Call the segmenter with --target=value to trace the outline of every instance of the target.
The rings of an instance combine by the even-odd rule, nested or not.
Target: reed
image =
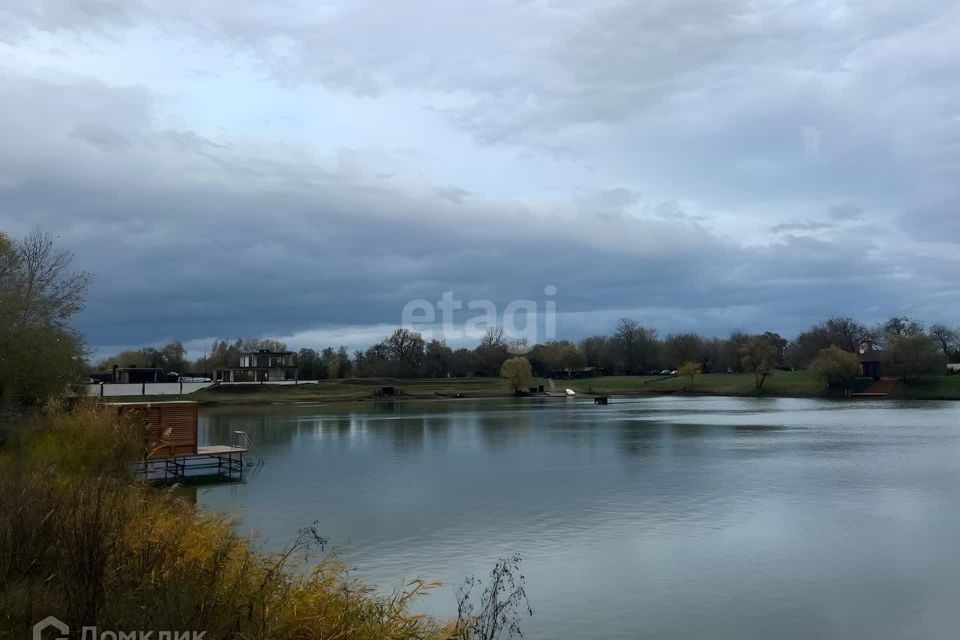
[[[48,615],[56,615],[76,630],[93,624],[102,629],[133,630],[169,629],[207,631],[207,638],[390,640],[441,638],[462,635],[455,626],[412,613],[411,603],[433,585],[417,580],[384,595],[348,577],[343,565],[331,556],[310,557],[325,543],[313,528],[306,529],[280,554],[261,553],[252,541],[236,534],[225,516],[203,512],[171,492],[133,480],[125,470],[142,444],[136,434],[94,407],[84,406],[68,411],[54,408],[32,419],[13,440],[0,449],[0,637],[28,637],[29,626]]]

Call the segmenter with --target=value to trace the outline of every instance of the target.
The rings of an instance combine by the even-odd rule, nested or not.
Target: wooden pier
[[[233,431],[234,445],[198,446],[198,408],[195,402],[178,401],[174,402],[138,402],[110,403],[103,406],[114,413],[117,419],[133,428],[140,428],[144,435],[143,457],[131,463],[131,469],[134,474],[148,480],[167,481],[177,481],[204,476],[217,476],[226,480],[243,480],[246,453],[255,461],[262,464],[262,460],[244,431]]]
[[[134,463],[133,472],[146,480],[163,481],[179,481],[194,477],[216,475],[225,480],[242,480],[245,463],[244,456],[249,450],[243,447],[223,445],[197,447],[196,453],[165,456],[152,456]]]

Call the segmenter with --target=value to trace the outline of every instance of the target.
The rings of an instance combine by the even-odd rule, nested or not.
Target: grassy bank
[[[58,411],[30,421],[15,440],[0,448],[0,637],[29,637],[30,626],[51,613],[68,623],[78,636],[82,625],[97,625],[102,630],[203,630],[209,638],[269,638],[418,639],[454,637],[454,629],[410,613],[409,604],[427,585],[416,581],[391,594],[381,596],[349,578],[337,561],[322,558],[306,571],[305,554],[323,542],[312,529],[303,530],[284,553],[270,555],[259,552],[251,541],[235,534],[226,518],[206,513],[165,491],[131,480],[126,463],[137,455],[139,439],[129,425],[120,425],[89,407],[69,413]]]
[[[189,395],[189,399],[211,404],[256,403],[305,403],[343,401],[367,401],[375,399],[375,391],[382,386],[391,386],[401,389],[406,399],[477,398],[506,397],[512,395],[503,379],[494,378],[414,379],[376,378],[367,379],[326,380],[318,383],[293,386],[263,385],[230,385],[202,390]],[[554,380],[553,387],[558,394],[569,388],[581,394],[624,395],[686,394],[695,395],[756,396],[753,374],[716,373],[695,376],[692,380],[686,377],[634,376],[610,376],[571,380]],[[836,397],[809,371],[778,371],[765,382],[761,395],[772,397]],[[960,375],[928,377],[900,385],[895,397],[907,399],[960,399]],[[550,389],[550,381],[537,379],[532,383]],[[167,396],[147,399],[171,399]]]

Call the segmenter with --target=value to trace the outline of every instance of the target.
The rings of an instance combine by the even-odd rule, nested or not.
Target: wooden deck
[[[202,446],[197,448],[197,456],[223,455],[234,454],[243,454],[248,452],[247,448],[224,445],[215,445],[211,446]]]
[[[249,448],[225,445],[198,446],[195,453],[183,454],[155,455],[135,463],[133,472],[147,480],[162,481],[177,481],[193,478],[216,475],[226,480],[242,480],[244,467],[244,454],[248,453]]]

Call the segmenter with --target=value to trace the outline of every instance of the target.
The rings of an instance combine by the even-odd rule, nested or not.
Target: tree
[[[424,355],[424,372],[427,376],[434,377],[445,377],[451,373],[454,352],[448,347],[444,341],[439,341],[435,339],[426,344]]]
[[[301,348],[298,353],[297,358],[297,362],[299,369],[299,378],[305,380],[316,380],[325,379],[328,374],[326,364],[315,349],[305,348]]]
[[[656,329],[642,327],[637,322],[623,317],[617,324],[615,336],[620,363],[626,373],[642,373],[644,369],[652,366],[656,359],[659,346]]]
[[[743,370],[754,375],[755,389],[759,394],[767,378],[773,375],[779,351],[778,345],[769,334],[750,336],[739,350],[741,366]]]
[[[941,323],[933,324],[929,329],[929,334],[936,342],[942,351],[945,358],[950,359],[960,346],[960,330],[952,329]]]
[[[71,270],[72,254],[67,251],[56,249],[51,235],[35,228],[20,240],[12,243],[8,240],[4,243],[3,276],[8,281],[3,288],[10,293],[3,299],[4,307],[13,312],[17,326],[55,326],[64,329],[72,317],[83,308],[85,294],[91,279],[89,273]]]
[[[848,388],[851,382],[861,375],[861,366],[859,357],[834,345],[821,350],[810,364],[810,370],[829,387],[836,388]]]
[[[667,336],[664,341],[664,356],[666,364],[672,367],[676,367],[682,363],[692,362],[701,364],[701,368],[705,367],[709,359],[706,342],[701,336],[692,333],[672,334]]]
[[[421,334],[404,328],[399,328],[388,337],[384,343],[387,355],[393,366],[393,374],[401,377],[417,375],[420,371],[423,361],[425,344]]]
[[[942,374],[946,367],[946,358],[935,341],[925,333],[912,333],[914,334],[894,335],[888,339],[882,354],[884,368],[891,374],[900,377],[905,381],[924,374]]]
[[[82,358],[84,350],[81,337],[69,328],[68,324],[73,315],[83,308],[85,292],[90,280],[88,273],[71,270],[72,255],[56,248],[50,235],[35,229],[19,240],[13,240],[0,232],[0,402],[11,405],[34,405],[65,391],[69,383],[79,381],[83,366]]]
[[[722,358],[726,365],[726,369],[739,373],[746,371],[742,361],[742,349],[746,346],[751,337],[741,330],[734,330],[726,340],[722,344]]]
[[[501,367],[500,373],[501,377],[506,378],[514,393],[518,394],[527,389],[531,384],[533,377],[530,362],[524,357],[518,356],[505,360]]]
[[[801,333],[790,344],[787,350],[787,360],[792,367],[806,369],[823,349],[834,346],[851,353],[858,353],[862,347],[878,345],[878,332],[863,325],[848,317],[834,316]]]
[[[611,370],[615,368],[617,364],[616,360],[615,347],[612,340],[606,336],[592,336],[583,340],[580,344],[580,349],[584,354],[586,365]]]
[[[507,348],[507,343],[504,328],[493,326],[487,329],[477,348]]]
[[[555,371],[568,370],[583,367],[587,360],[579,347],[568,341],[553,341],[534,347],[528,355],[534,371],[540,375],[548,374]]]
[[[180,341],[174,341],[164,346],[160,349],[161,359],[161,367],[167,372],[172,372],[183,373],[191,366],[186,357],[186,350]]]
[[[353,365],[350,359],[346,345],[341,345],[337,351],[337,358],[340,368],[340,377],[343,378],[353,377],[354,374],[353,369]]]
[[[883,331],[888,340],[895,337],[913,336],[924,333],[924,327],[922,322],[910,318],[906,316],[892,317],[885,322],[883,326]]]
[[[476,374],[495,376],[503,363],[509,356],[508,346],[503,329],[498,327],[489,327],[473,354],[473,367]]]
[[[679,366],[677,371],[678,375],[685,377],[689,377],[691,386],[693,383],[694,377],[701,374],[703,367],[701,363],[692,361],[688,361]]]

